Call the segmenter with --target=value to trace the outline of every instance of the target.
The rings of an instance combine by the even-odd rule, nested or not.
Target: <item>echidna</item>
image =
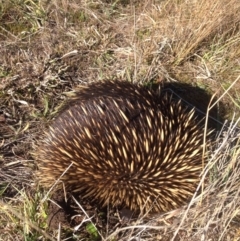
[[[194,110],[189,111],[179,102],[174,101],[168,94],[157,94],[145,88],[126,82],[114,82],[94,83],[78,89],[75,94],[65,105],[51,124],[49,130],[45,133],[36,150],[36,156],[39,168],[38,176],[41,184],[47,187],[52,185],[60,177],[68,191],[78,193],[85,198],[90,198],[104,206],[108,204],[115,206],[121,205],[134,210],[168,211],[186,203],[196,189],[202,169],[203,137],[204,132],[197,119]]]

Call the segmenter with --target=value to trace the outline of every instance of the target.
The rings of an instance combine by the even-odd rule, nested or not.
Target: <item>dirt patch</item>
[[[49,230],[54,231],[59,229],[60,226],[65,231],[68,229],[74,230],[75,235],[79,235],[84,237],[93,238],[93,240],[101,240],[102,235],[107,236],[109,232],[130,222],[132,222],[137,219],[137,215],[126,209],[122,209],[119,212],[117,208],[102,208],[96,203],[92,203],[90,200],[82,199],[78,196],[75,197],[68,193],[69,194],[64,195],[62,190],[54,192],[49,202],[48,209],[48,226]],[[71,237],[71,235],[65,237],[67,238]]]

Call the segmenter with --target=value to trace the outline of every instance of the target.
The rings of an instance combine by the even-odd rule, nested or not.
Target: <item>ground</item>
[[[141,1],[128,0],[42,1],[8,0],[0,3],[0,188],[0,240],[62,240],[66,238],[74,240],[216,240],[240,240],[240,197],[239,193],[240,179],[239,143],[240,69],[240,4],[238,0],[192,1],[145,0]],[[115,208],[102,209],[96,204],[91,204],[86,200],[77,200],[69,194],[48,196],[48,191],[39,186],[35,177],[37,165],[33,155],[34,145],[60,107],[78,85],[98,81],[117,80],[129,81],[152,88],[156,85],[171,92],[190,106],[195,106],[200,115],[210,115],[209,127],[216,129],[215,140],[208,157],[209,161],[202,178],[203,183],[201,195],[193,198],[189,205],[174,211],[153,216],[147,214],[135,215]],[[58,208],[52,201],[62,203],[62,208]],[[69,199],[66,205],[64,198]]]

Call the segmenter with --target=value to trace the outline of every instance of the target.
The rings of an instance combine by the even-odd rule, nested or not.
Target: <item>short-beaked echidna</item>
[[[38,175],[41,184],[47,187],[51,185],[64,173],[61,179],[68,191],[80,193],[81,196],[98,202],[102,205],[125,206],[133,210],[142,210],[167,211],[175,208],[183,204],[189,199],[196,189],[202,169],[203,137],[203,129],[196,118],[194,110],[189,111],[179,102],[174,101],[169,94],[157,94],[145,88],[126,82],[106,82],[90,84],[77,90],[74,97],[70,98],[55,118],[39,143],[35,153],[39,168]]]

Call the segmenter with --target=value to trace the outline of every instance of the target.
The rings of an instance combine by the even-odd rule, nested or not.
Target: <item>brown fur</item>
[[[144,210],[167,211],[184,204],[194,192],[198,184],[200,174],[202,170],[203,130],[198,124],[193,110],[189,111],[182,107],[181,103],[173,101],[167,94],[157,95],[146,89],[127,82],[106,82],[104,83],[95,83],[77,90],[76,95],[68,101],[52,123],[49,129],[39,143],[35,153],[39,168],[38,176],[41,184],[47,187],[51,186],[72,163],[72,165],[61,179],[70,191],[79,193],[84,197],[88,197],[99,202],[103,206],[109,204],[114,206],[123,205],[133,210]]]

